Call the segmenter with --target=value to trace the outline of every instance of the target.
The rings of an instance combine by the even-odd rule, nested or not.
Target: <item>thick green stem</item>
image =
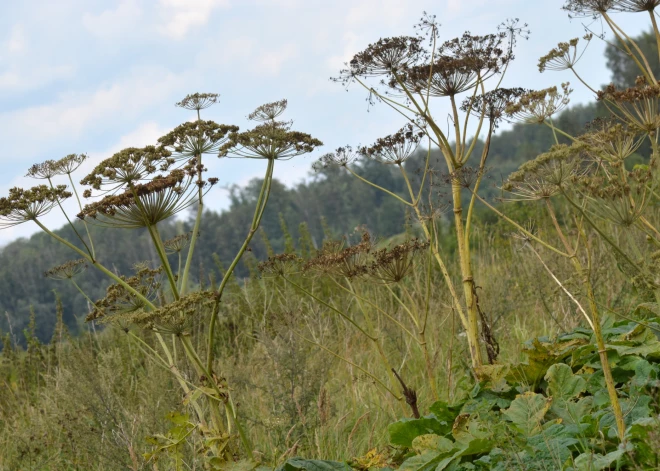
[[[85,247],[90,255],[93,257],[93,253],[87,245],[83,238],[73,224],[65,210],[63,208],[59,199],[58,198],[57,203],[62,213],[65,217],[69,225],[73,230],[76,235]],[[54,185],[49,177],[48,180],[50,187],[54,189]]]
[[[146,226],[151,237],[162,265],[165,271],[175,300],[179,300],[179,294],[176,283],[163,243],[156,225],[152,226]]]
[[[200,229],[204,206],[203,201],[202,169],[202,156],[201,154],[197,157],[198,161],[197,163],[199,167],[198,174],[198,181],[199,185],[198,194],[198,204],[195,222],[189,247],[180,287],[180,294],[183,296],[187,290],[188,280],[193,258],[194,252]]]

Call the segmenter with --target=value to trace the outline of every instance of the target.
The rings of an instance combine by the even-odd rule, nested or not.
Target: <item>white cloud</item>
[[[26,91],[36,89],[51,82],[72,77],[75,72],[75,67],[66,65],[58,66],[40,65],[31,66],[30,71],[24,70],[26,68],[13,65],[6,70],[0,72],[0,91]]]
[[[30,107],[11,112],[0,113],[0,127],[5,135],[12,136],[12,140],[21,147],[21,152],[26,152],[25,146],[20,143],[27,141],[31,143],[27,152],[37,153],[64,139],[75,140],[86,130],[108,122],[116,124],[129,119],[134,119],[150,107],[160,103],[175,90],[181,87],[184,77],[172,73],[165,68],[136,68],[116,83],[101,85],[95,90],[91,91],[72,92],[61,95],[51,103]],[[10,147],[7,154],[17,150]]]
[[[97,15],[86,13],[83,15],[82,22],[85,28],[91,33],[96,36],[107,38],[115,37],[123,34],[137,24],[138,21],[142,15],[142,10],[135,0],[122,0],[115,9],[107,9]]]
[[[26,50],[27,46],[27,41],[25,35],[24,27],[20,24],[16,24],[12,29],[9,37],[6,44],[7,50],[10,54],[18,54],[22,53]]]
[[[191,28],[205,25],[214,9],[221,7],[225,8],[229,7],[229,0],[160,0],[160,5],[162,8],[162,14],[164,18],[164,24],[161,25],[160,29],[163,34],[174,39],[183,39],[187,34]]]
[[[271,76],[277,76],[279,73],[284,63],[297,57],[298,55],[298,49],[296,45],[290,43],[282,46],[277,49],[269,51],[259,56],[257,60],[259,67],[259,71]]]

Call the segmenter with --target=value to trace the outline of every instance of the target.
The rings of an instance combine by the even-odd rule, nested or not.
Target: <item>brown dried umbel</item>
[[[567,107],[569,103],[569,96],[572,91],[569,87],[570,83],[562,83],[562,92],[558,91],[557,87],[552,87],[537,91],[529,91],[510,103],[506,108],[505,111],[510,118],[516,121],[533,124],[541,124],[553,115],[561,111]]]
[[[249,131],[238,133],[231,133],[229,141],[220,149],[219,155],[237,158],[245,158],[275,160],[288,160],[294,157],[308,153],[322,145],[321,141],[306,133],[290,130],[290,123],[273,121],[262,124]]]
[[[216,293],[212,291],[198,291],[187,295],[166,305],[153,310],[147,311],[143,308],[133,311],[125,316],[126,321],[146,329],[150,329],[162,334],[170,334],[179,336],[189,334],[194,321],[210,311],[216,300]]]
[[[82,165],[89,157],[85,154],[69,154],[56,162],[56,170],[58,174],[63,175],[70,175]]]
[[[60,185],[53,187],[42,185],[38,185],[27,190],[16,187],[10,189],[7,197],[0,198],[0,228],[5,228],[15,226],[28,221],[34,221],[48,213],[54,207],[67,198],[71,197],[73,194],[66,190],[66,185]]]
[[[85,259],[78,259],[76,260],[71,260],[57,266],[53,267],[45,272],[44,271],[44,276],[55,280],[62,280],[71,279],[86,270],[87,267]]]
[[[296,273],[300,270],[300,262],[303,260],[295,254],[287,253],[270,256],[266,261],[259,264],[258,267],[263,276],[270,277],[284,277]]]
[[[26,176],[37,179],[47,179],[49,180],[58,174],[56,161],[52,160],[48,160],[41,163],[35,164],[30,167],[27,172]]]
[[[612,9],[618,11],[635,13],[640,12],[646,12],[653,13],[656,8],[660,5],[660,0],[613,0],[613,5]]]
[[[170,239],[164,241],[163,243],[166,253],[171,254],[179,253],[189,246],[192,235],[192,231],[187,233],[178,235]]]
[[[461,106],[462,111],[469,113],[479,118],[483,115],[492,125],[495,130],[507,114],[506,110],[509,105],[530,91],[522,88],[499,88],[481,95],[470,97],[464,100]]]
[[[538,67],[540,72],[544,72],[545,70],[562,71],[573,68],[580,59],[586,50],[593,36],[592,34],[586,34],[583,38],[587,43],[579,53],[578,48],[579,38],[574,38],[567,42],[560,42],[557,47],[553,49],[547,54],[539,59]]]
[[[177,160],[193,157],[198,157],[204,154],[214,154],[218,153],[220,149],[228,140],[230,133],[235,133],[240,129],[236,126],[219,124],[212,121],[206,121],[198,120],[193,122],[187,122],[180,125],[166,135],[159,138],[158,143],[165,148],[177,155]]]
[[[598,100],[609,102],[614,107],[613,112],[630,126],[644,133],[650,134],[656,132],[660,125],[660,85],[650,85],[646,84],[644,79],[640,78],[637,82],[637,86],[621,90],[617,89],[612,83],[604,90],[598,92]]]
[[[361,243],[338,250],[340,246],[334,245],[324,245],[323,249],[313,258],[308,261],[302,268],[306,271],[312,271],[350,278],[355,278],[364,276],[369,274],[370,270],[369,261],[369,255],[373,248],[373,243],[369,234],[366,231],[362,236]]]
[[[189,207],[196,202],[198,183],[194,181],[192,175],[178,168],[166,176],[156,176],[149,183],[133,185],[121,194],[108,195],[99,201],[86,205],[82,212],[77,215],[81,219],[92,218],[101,224],[113,227],[136,228],[153,226],[162,221]],[[208,182],[201,182],[204,187],[210,188],[218,180],[210,178]]]
[[[414,258],[421,252],[429,247],[429,242],[422,242],[417,239],[413,239],[388,249],[383,249],[373,252],[373,262],[370,267],[370,273],[372,277],[380,282],[388,284],[393,283],[397,283],[404,279],[411,271],[414,265]]]
[[[596,18],[606,13],[614,7],[616,0],[567,0],[562,8],[563,10],[568,11],[570,17],[591,17]]]
[[[418,37],[403,36],[388,38],[382,38],[354,56],[352,60],[347,64],[348,68],[340,71],[340,78],[332,79],[347,85],[357,77],[365,78],[370,77],[392,76],[400,73],[417,62],[427,54],[422,45],[423,39]]]
[[[146,180],[149,175],[159,170],[164,171],[174,162],[168,159],[171,157],[171,152],[163,147],[147,146],[143,148],[136,148],[132,147],[124,149],[98,164],[91,173],[82,179],[80,183],[84,185],[88,185],[97,190],[115,191],[127,185],[131,185]]]
[[[116,315],[128,313],[137,311],[146,307],[143,301],[131,293],[123,286],[119,284],[113,284],[107,288],[105,297],[99,300],[94,303],[94,310],[87,315],[86,321],[96,320],[108,316],[106,321],[111,322]],[[144,264],[136,265],[136,274],[131,277],[119,276],[125,283],[147,299],[152,300],[156,298],[159,289],[161,285],[159,279],[163,268],[151,269]]]
[[[355,150],[349,145],[337,148],[334,152],[325,154],[319,158],[319,159],[315,164],[316,168],[321,167],[325,168],[337,166],[341,167],[345,167],[349,164],[358,160],[358,158],[362,151],[360,150]]]
[[[195,93],[187,95],[182,101],[176,103],[175,106],[184,108],[189,110],[198,111],[205,109],[217,103],[220,95],[213,93]]]
[[[383,163],[401,165],[416,151],[420,142],[425,135],[423,131],[416,129],[412,124],[408,124],[394,134],[378,139],[371,147],[362,147],[358,153],[372,158],[376,158]]]
[[[254,111],[248,115],[248,119],[250,120],[262,122],[273,121],[278,117],[287,109],[288,102],[285,98],[281,100],[265,104],[260,106]]]

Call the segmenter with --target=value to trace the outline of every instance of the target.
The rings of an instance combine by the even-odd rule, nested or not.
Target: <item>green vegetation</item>
[[[289,190],[272,178],[277,161],[316,151],[322,142],[281,120],[287,100],[264,104],[248,116],[259,124],[248,131],[202,119],[219,96],[195,92],[176,105],[197,115],[146,148],[127,148],[103,161],[79,182],[88,188],[79,192],[72,176],[87,158],[77,154],[31,166],[27,174],[45,183],[29,189],[14,188],[0,203],[0,225],[36,224],[43,232],[2,251],[3,350],[0,359],[0,469],[263,470],[547,470],[659,469],[660,387],[660,215],[658,211],[659,31],[654,14],[658,0],[568,0],[564,6],[572,15],[600,17],[616,38],[606,54],[615,78],[607,88],[583,83],[576,65],[592,35],[562,43],[538,61],[541,71],[565,71],[594,93],[596,104],[569,109],[569,84],[538,91],[499,88],[519,38],[529,34],[517,21],[503,23],[497,33],[439,42],[436,18],[425,15],[417,26],[418,35],[381,39],[357,54],[335,81],[363,86],[373,100],[406,118],[402,129],[363,148],[345,146],[318,159],[316,179]],[[204,200],[218,180],[204,176],[208,156],[262,159],[265,177],[233,192],[230,210],[219,215],[204,211]],[[79,215],[60,231],[49,230],[40,219],[68,198],[78,199]],[[652,31],[630,39],[610,15],[615,11],[650,16]],[[450,131],[434,112],[438,100],[450,105]],[[510,176],[497,186],[488,182],[489,170]],[[517,122],[512,131],[495,132],[503,120]],[[189,222],[176,221],[174,215],[189,209]]]

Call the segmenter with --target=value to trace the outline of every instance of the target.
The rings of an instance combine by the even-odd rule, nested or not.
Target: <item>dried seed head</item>
[[[477,117],[483,116],[487,118],[495,130],[506,115],[506,110],[509,105],[530,91],[522,88],[499,88],[481,95],[470,97],[463,101],[461,108],[463,112],[468,112]]]
[[[355,150],[349,145],[337,148],[334,152],[325,154],[316,162],[315,166],[318,170],[319,167],[325,168],[338,166],[340,167],[344,167],[358,160],[360,154],[359,150]]]
[[[128,321],[143,328],[155,331],[161,334],[169,334],[178,336],[190,334],[191,329],[195,320],[199,319],[209,314],[216,300],[216,293],[212,291],[198,291],[187,295],[166,305],[153,310],[148,311],[143,308],[132,312],[124,316]]]
[[[652,13],[660,4],[660,0],[613,0],[613,10],[625,12],[629,12],[633,13],[640,12],[648,12]]]
[[[106,322],[112,322],[116,320],[121,320],[123,315],[134,312],[146,307],[143,301],[130,292],[122,284],[113,284],[107,288],[105,297],[99,300],[94,303],[95,307],[86,317],[87,321],[102,319]],[[136,273],[133,277],[119,276],[125,283],[150,301],[155,299],[160,288],[160,278],[163,268],[151,269],[146,264],[138,264],[134,267]]]
[[[258,267],[264,277],[285,277],[296,273],[300,271],[300,264],[302,260],[301,258],[294,254],[284,253],[269,257],[267,261],[260,263]]]
[[[37,164],[32,165],[28,170],[26,176],[37,179],[47,179],[49,180],[58,174],[57,169],[57,163],[53,160],[47,160],[47,161]]]
[[[382,38],[370,45],[364,50],[356,54],[348,64],[346,69],[340,71],[340,76],[332,80],[347,85],[354,81],[356,77],[362,78],[371,77],[390,77],[401,73],[406,69],[416,63],[427,54],[422,45],[423,39],[418,37],[403,36],[388,38]]]
[[[376,158],[384,163],[400,165],[408,159],[416,150],[420,142],[425,135],[425,132],[416,128],[413,124],[408,124],[394,134],[383,138],[379,138],[372,146],[359,148],[358,154],[365,155],[371,158]]]
[[[297,156],[312,152],[316,148],[322,145],[321,141],[308,134],[296,131],[292,131],[290,123],[273,121],[261,124],[251,130],[239,133],[231,133],[229,141],[220,149],[219,155],[236,158],[245,158],[275,160],[288,160]]]
[[[429,247],[429,242],[422,242],[417,239],[413,239],[388,249],[384,249],[378,250],[373,253],[373,261],[370,267],[370,274],[373,279],[385,284],[397,283],[404,279],[411,271],[414,265],[414,258],[421,252]]]
[[[81,220],[90,218],[100,225],[111,227],[136,228],[154,226],[159,222],[169,218],[197,202],[199,183],[196,179],[194,169],[186,171],[180,169],[174,170],[165,176],[155,176],[148,183],[133,185],[122,193],[109,195],[96,202],[86,205],[78,216]],[[208,190],[213,183],[201,181],[201,188]]]
[[[648,85],[645,79],[640,76],[635,87],[619,90],[612,83],[604,90],[598,92],[598,99],[602,101],[606,101],[612,104],[614,108],[614,112],[618,118],[639,131],[648,134],[655,133],[660,126],[660,85]]]
[[[582,51],[578,51],[579,38],[575,38],[567,42],[560,42],[557,47],[553,49],[547,54],[539,59],[538,67],[540,72],[547,70],[562,71],[573,68],[580,59],[586,50],[593,36],[592,34],[587,34],[582,38],[587,42],[581,50]]]
[[[619,123],[611,123],[603,122],[602,128],[598,129],[594,126],[591,127],[594,131],[586,133],[579,137],[579,140],[589,145],[588,155],[594,158],[595,162],[607,162],[613,165],[619,164],[632,155],[638,150],[645,138],[636,132],[628,129]]]
[[[166,135],[159,138],[158,143],[173,154],[174,160],[188,159],[192,157],[197,157],[207,154],[217,154],[221,148],[229,139],[229,134],[238,132],[239,128],[236,126],[219,124],[212,121],[206,121],[199,120],[192,122],[187,122],[180,125]]]
[[[368,232],[363,232],[361,242],[355,245],[343,248],[342,245],[334,244],[325,244],[315,257],[311,259],[303,266],[303,270],[307,271],[311,271],[349,278],[357,278],[362,277],[368,274],[370,270],[369,265],[369,255],[373,248],[373,242]]]
[[[26,190],[16,187],[10,189],[7,197],[0,198],[0,228],[11,227],[21,224],[28,221],[33,221],[45,215],[54,207],[67,198],[73,195],[66,190],[66,185],[60,185],[53,187],[43,185],[39,185]]]
[[[273,121],[285,111],[288,103],[286,99],[281,100],[259,106],[256,110],[248,115],[248,119],[262,122]]]
[[[187,95],[182,101],[175,103],[176,107],[181,107],[185,109],[199,111],[207,108],[218,102],[220,94],[210,93],[195,93]]]
[[[581,17],[591,17],[596,18],[606,13],[613,8],[616,0],[567,0],[562,8],[562,9],[568,12],[570,17],[580,18]]]
[[[56,170],[59,175],[70,175],[81,166],[83,162],[87,160],[88,156],[85,154],[69,154],[56,162]]]
[[[60,280],[71,279],[86,270],[87,267],[85,259],[69,260],[65,263],[54,267],[45,272],[43,276],[56,280]]]
[[[512,120],[524,123],[540,124],[555,114],[566,108],[570,102],[569,97],[573,90],[569,88],[569,83],[562,83],[562,92],[558,91],[557,87],[553,87],[538,91],[529,91],[510,103],[505,109],[506,113]]]
[[[192,232],[187,233],[178,235],[170,239],[164,241],[163,244],[165,248],[166,253],[170,254],[179,253],[189,246],[191,240]]]
[[[81,180],[81,184],[90,186],[95,190],[114,191],[146,180],[148,176],[159,170],[166,170],[174,162],[169,160],[171,152],[163,147],[147,146],[143,148],[127,148],[104,160],[94,168],[92,172]]]

